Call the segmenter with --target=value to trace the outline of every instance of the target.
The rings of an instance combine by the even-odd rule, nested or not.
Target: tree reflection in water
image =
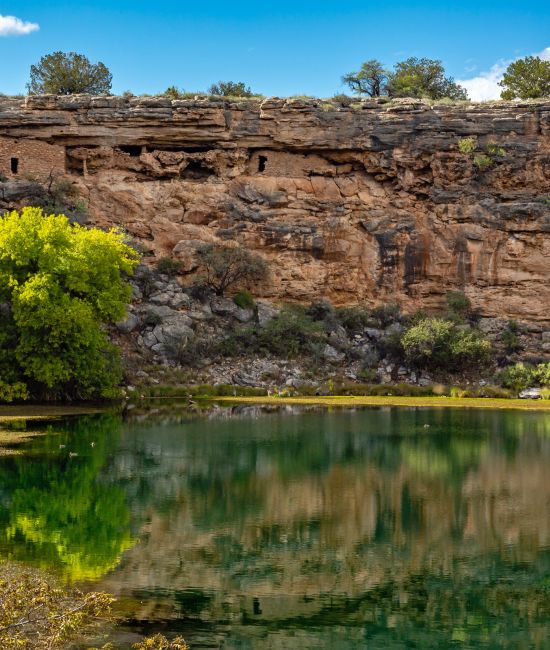
[[[132,545],[129,529],[129,514],[123,488],[100,479],[100,472],[120,441],[121,421],[117,416],[107,416],[76,418],[63,424],[49,425],[52,435],[34,440],[26,454],[1,458],[0,492],[3,496],[0,512],[0,552],[4,557],[29,563],[43,568],[54,569],[70,580],[88,580],[98,578],[117,565],[123,552]]]

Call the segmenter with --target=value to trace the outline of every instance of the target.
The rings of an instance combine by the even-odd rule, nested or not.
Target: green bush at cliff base
[[[45,215],[41,209],[28,207],[5,215],[0,220],[0,375],[4,384],[12,386],[13,398],[22,397],[26,390],[33,398],[50,399],[84,399],[113,397],[121,377],[118,351],[108,342],[105,326],[122,318],[132,290],[124,277],[132,273],[137,261],[137,253],[124,242],[123,235],[113,230],[106,232],[71,224],[64,215]]]
[[[503,369],[499,374],[499,380],[502,385],[516,393],[527,388],[537,386],[544,388],[550,387],[550,362],[541,363],[536,366],[520,362]]]
[[[491,352],[491,343],[477,331],[467,326],[459,327],[451,321],[440,318],[426,318],[419,321],[407,330],[401,337],[401,343],[406,359],[412,366],[429,369],[444,369],[456,371],[465,368],[474,369],[490,359]]]

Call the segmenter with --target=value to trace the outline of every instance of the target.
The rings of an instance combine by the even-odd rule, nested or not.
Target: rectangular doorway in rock
[[[14,157],[12,157],[10,163],[11,173],[15,175],[18,173],[19,159]]]

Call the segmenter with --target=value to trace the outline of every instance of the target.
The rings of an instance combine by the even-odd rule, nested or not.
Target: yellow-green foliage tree
[[[15,396],[29,395],[41,398],[85,399],[114,396],[121,376],[118,350],[108,341],[105,325],[123,318],[132,289],[126,279],[132,273],[137,262],[137,253],[125,243],[124,236],[115,230],[107,232],[71,224],[64,215],[45,215],[40,208],[24,208],[21,212],[11,212],[0,219],[0,400],[16,386]]]

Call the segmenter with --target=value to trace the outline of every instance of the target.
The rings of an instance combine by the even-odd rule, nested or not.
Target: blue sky
[[[9,94],[23,92],[31,64],[45,54],[56,50],[81,52],[94,61],[102,60],[113,72],[113,92],[155,93],[173,84],[190,91],[205,89],[213,82],[228,79],[247,82],[255,91],[270,95],[310,94],[326,97],[345,90],[339,78],[345,73],[358,68],[363,60],[377,58],[389,65],[413,55],[442,59],[448,73],[460,80],[473,80],[468,87],[473,95],[497,93],[496,83],[505,63],[526,54],[541,53],[550,59],[550,1],[510,0],[415,1],[297,0],[218,1],[102,0],[93,3],[75,0],[28,0],[0,3],[0,91]],[[22,23],[6,20],[7,15],[18,18]]]

